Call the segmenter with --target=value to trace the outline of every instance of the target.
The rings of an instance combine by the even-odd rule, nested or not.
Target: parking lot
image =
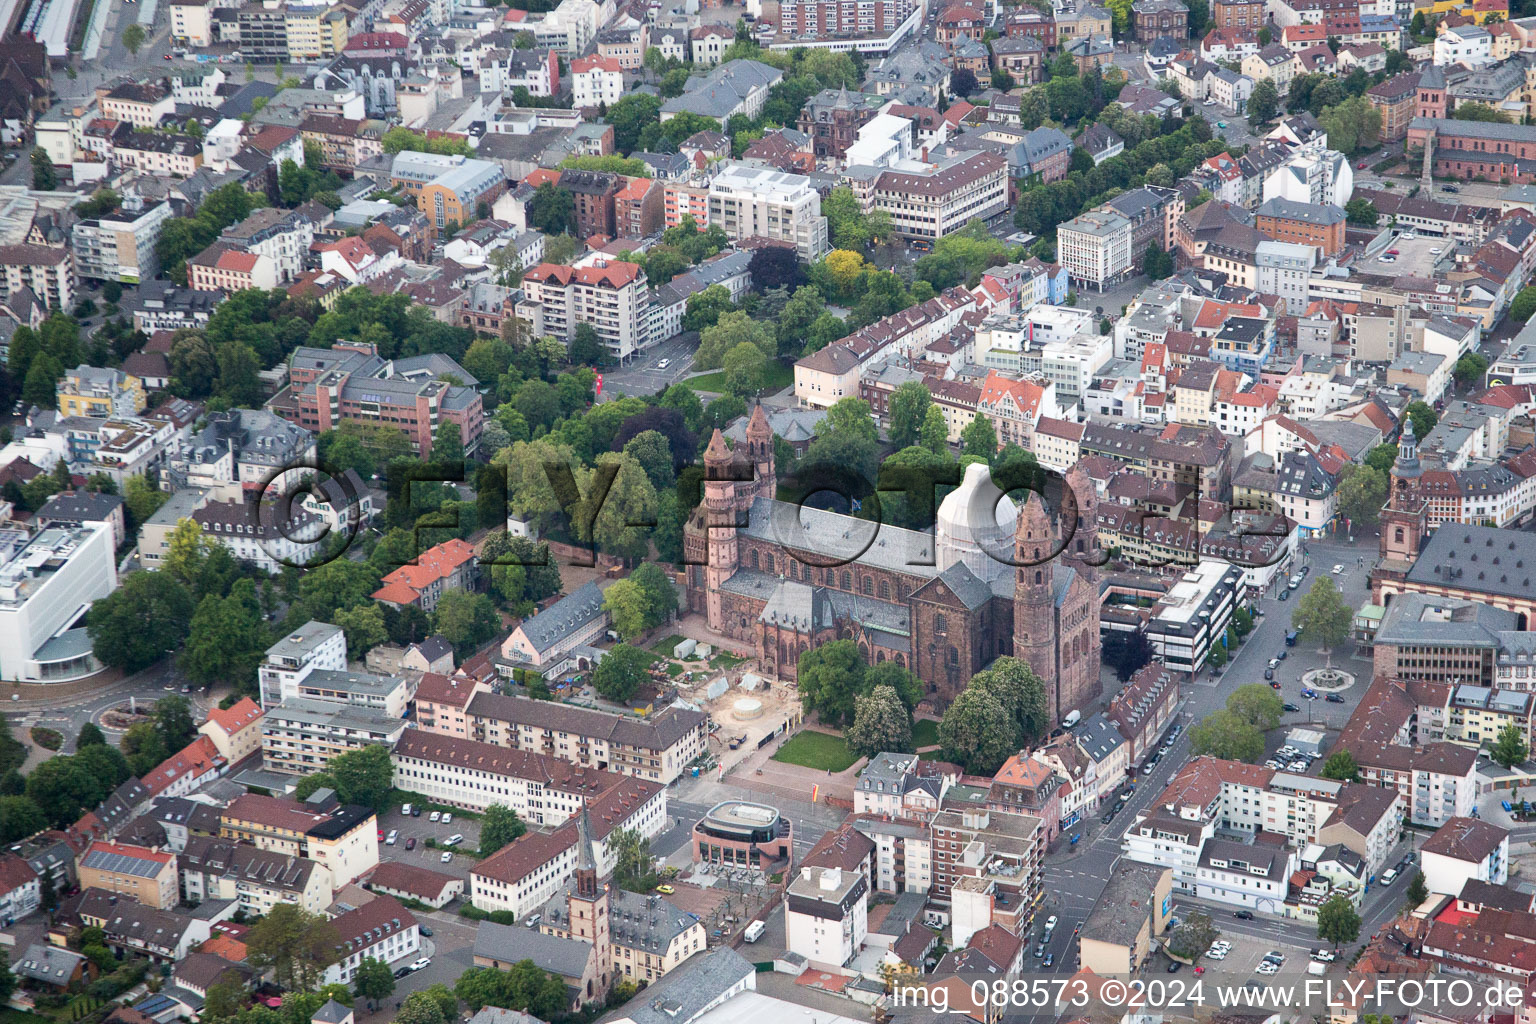
[[[423,809],[420,817],[407,817],[401,814],[399,806],[394,806],[379,819],[379,829],[387,836],[393,830],[400,831],[394,846],[380,844],[380,860],[399,862],[432,869],[452,876],[466,879],[477,859],[461,851],[478,849],[480,829],[478,820],[453,813],[451,823],[430,821],[430,811]],[[453,858],[445,864],[441,859],[444,849],[434,849],[426,845],[426,839],[433,839],[440,845],[454,834],[463,835],[463,842],[453,850]],[[416,839],[415,850],[407,849],[407,840]]]
[[[1305,947],[1279,940],[1272,936],[1246,934],[1227,926],[1263,924],[1262,920],[1242,921],[1233,917],[1231,911],[1227,911],[1225,918],[1213,915],[1213,926],[1221,933],[1219,940],[1230,943],[1231,947],[1224,959],[1216,960],[1203,956],[1197,961],[1197,965],[1205,968],[1205,973],[1230,975],[1238,977],[1264,977],[1256,972],[1267,953],[1278,952],[1285,959],[1279,971],[1287,974],[1305,971],[1313,950],[1319,946]]]

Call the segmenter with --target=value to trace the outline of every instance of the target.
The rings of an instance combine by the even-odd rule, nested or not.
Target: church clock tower
[[[1049,720],[1055,722],[1060,705],[1060,683],[1055,656],[1057,642],[1054,597],[1055,585],[1054,572],[1056,537],[1053,521],[1040,494],[1030,493],[1019,511],[1015,537],[1016,580],[1013,609],[1014,613],[1013,652],[1015,657],[1027,663],[1046,684]]]

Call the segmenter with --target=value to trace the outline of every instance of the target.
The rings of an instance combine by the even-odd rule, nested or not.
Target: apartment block
[[[83,364],[67,372],[55,386],[59,415],[104,418],[135,415],[145,407],[145,390],[141,379],[120,370],[106,369]]]
[[[820,197],[808,178],[772,169],[730,164],[710,182],[709,197],[709,225],[719,225],[733,241],[760,236],[793,243],[803,260],[817,260],[828,248],[827,222],[820,212]]]
[[[253,844],[257,848],[315,861],[329,869],[334,887],[342,888],[378,865],[377,817],[373,811],[359,806],[338,804],[333,797],[322,801],[317,795],[304,802],[249,793],[237,798],[219,813],[219,837]]]
[[[164,226],[173,216],[171,204],[157,201],[132,214],[122,211],[113,215],[79,221],[72,227],[71,246],[78,275],[87,279],[134,284],[154,277],[160,270],[155,248]]]
[[[323,770],[333,758],[375,744],[394,745],[404,733],[407,724],[404,720],[355,706],[295,697],[267,710],[262,721],[262,753],[266,770],[303,775]]]
[[[180,902],[176,855],[143,847],[109,842],[93,842],[80,858],[78,869],[80,887],[102,889],[128,898],[145,906],[161,909],[172,909]]]
[[[549,335],[568,341],[573,338],[578,324],[591,324],[611,356],[625,362],[649,341],[646,326],[650,299],[645,272],[638,264],[598,257],[586,265],[575,267],[542,263],[523,275],[524,299],[517,304],[517,315],[528,322],[536,336]]]
[[[479,693],[470,700],[467,710],[472,740],[547,755],[582,765],[667,784],[678,778],[687,764],[704,751],[707,714],[670,707],[646,719],[491,693]]]
[[[475,160],[459,155],[443,155],[403,151],[395,155],[391,170],[391,180],[406,194],[415,197],[419,209],[440,232],[449,222],[462,226],[481,218],[480,207],[483,203],[487,208],[506,187],[506,175],[497,161]]]
[[[1131,272],[1133,260],[1132,246],[1133,228],[1129,220],[1114,210],[1098,210],[1083,214],[1058,226],[1058,259],[1067,268],[1070,279],[1081,287],[1090,287],[1100,291],[1114,284]]]
[[[39,302],[48,308],[69,311],[75,307],[76,273],[72,255],[68,249],[35,244],[20,243],[0,246],[0,302],[8,301],[12,295],[23,287],[28,288]]]

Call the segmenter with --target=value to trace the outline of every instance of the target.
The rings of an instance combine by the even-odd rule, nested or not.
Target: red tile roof
[[[598,286],[618,289],[634,283],[641,272],[640,265],[623,261],[608,261],[605,266],[572,267],[546,263],[542,263],[525,274],[524,280],[549,281],[562,286],[567,286],[573,282],[591,286]]]
[[[402,566],[382,578],[383,586],[372,595],[374,599],[391,601],[396,603],[410,603],[419,598],[421,590],[449,576],[463,565],[476,557],[474,548],[465,541],[456,538],[432,547],[419,555],[416,563]],[[406,595],[403,602],[398,595]]]
[[[228,734],[234,734],[249,725],[258,722],[264,713],[262,708],[248,697],[243,697],[228,709],[216,708],[209,711],[208,720],[216,724]]]
[[[225,760],[210,737],[202,735],[182,750],[168,758],[140,780],[153,796],[162,793],[175,782],[189,775],[200,776],[225,764]]]

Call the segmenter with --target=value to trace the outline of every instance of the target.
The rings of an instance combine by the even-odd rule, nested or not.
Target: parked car
[[[422,957],[410,964],[412,971],[420,971],[430,966],[431,962],[430,958],[426,957]]]
[[[452,820],[452,814],[449,812],[443,812],[440,820],[442,824],[450,824]]]
[[[1288,600],[1289,596],[1289,590],[1282,590],[1279,595],[1279,600],[1284,601]]]
[[[1170,974],[1179,972],[1182,968],[1183,964],[1177,961],[1172,961],[1165,971]]]
[[[442,816],[440,812],[433,810],[429,816],[429,822],[439,822]]]
[[[1345,703],[1345,699],[1342,695],[1335,693],[1330,693],[1325,696],[1325,701],[1329,703],[1341,704]]]
[[[412,973],[409,967],[402,967],[397,969],[393,973],[395,979],[402,979],[408,976]]]
[[[464,838],[462,834],[453,834],[444,841],[444,845],[448,847],[453,847],[458,845],[463,842]]]
[[[450,863],[453,858],[453,853],[450,851],[445,851],[441,854],[440,861],[442,863]]]
[[[420,935],[426,937],[432,937],[433,933],[430,927],[425,924],[418,924],[418,930]]]
[[[405,844],[405,850],[414,850],[416,845],[416,837],[408,837]]]
[[[1045,953],[1046,944],[1042,941],[1037,946],[1033,954],[1035,958],[1042,958]]]
[[[1302,710],[1299,706],[1292,703],[1287,702],[1283,704],[1283,710],[1287,712],[1296,713]]]

